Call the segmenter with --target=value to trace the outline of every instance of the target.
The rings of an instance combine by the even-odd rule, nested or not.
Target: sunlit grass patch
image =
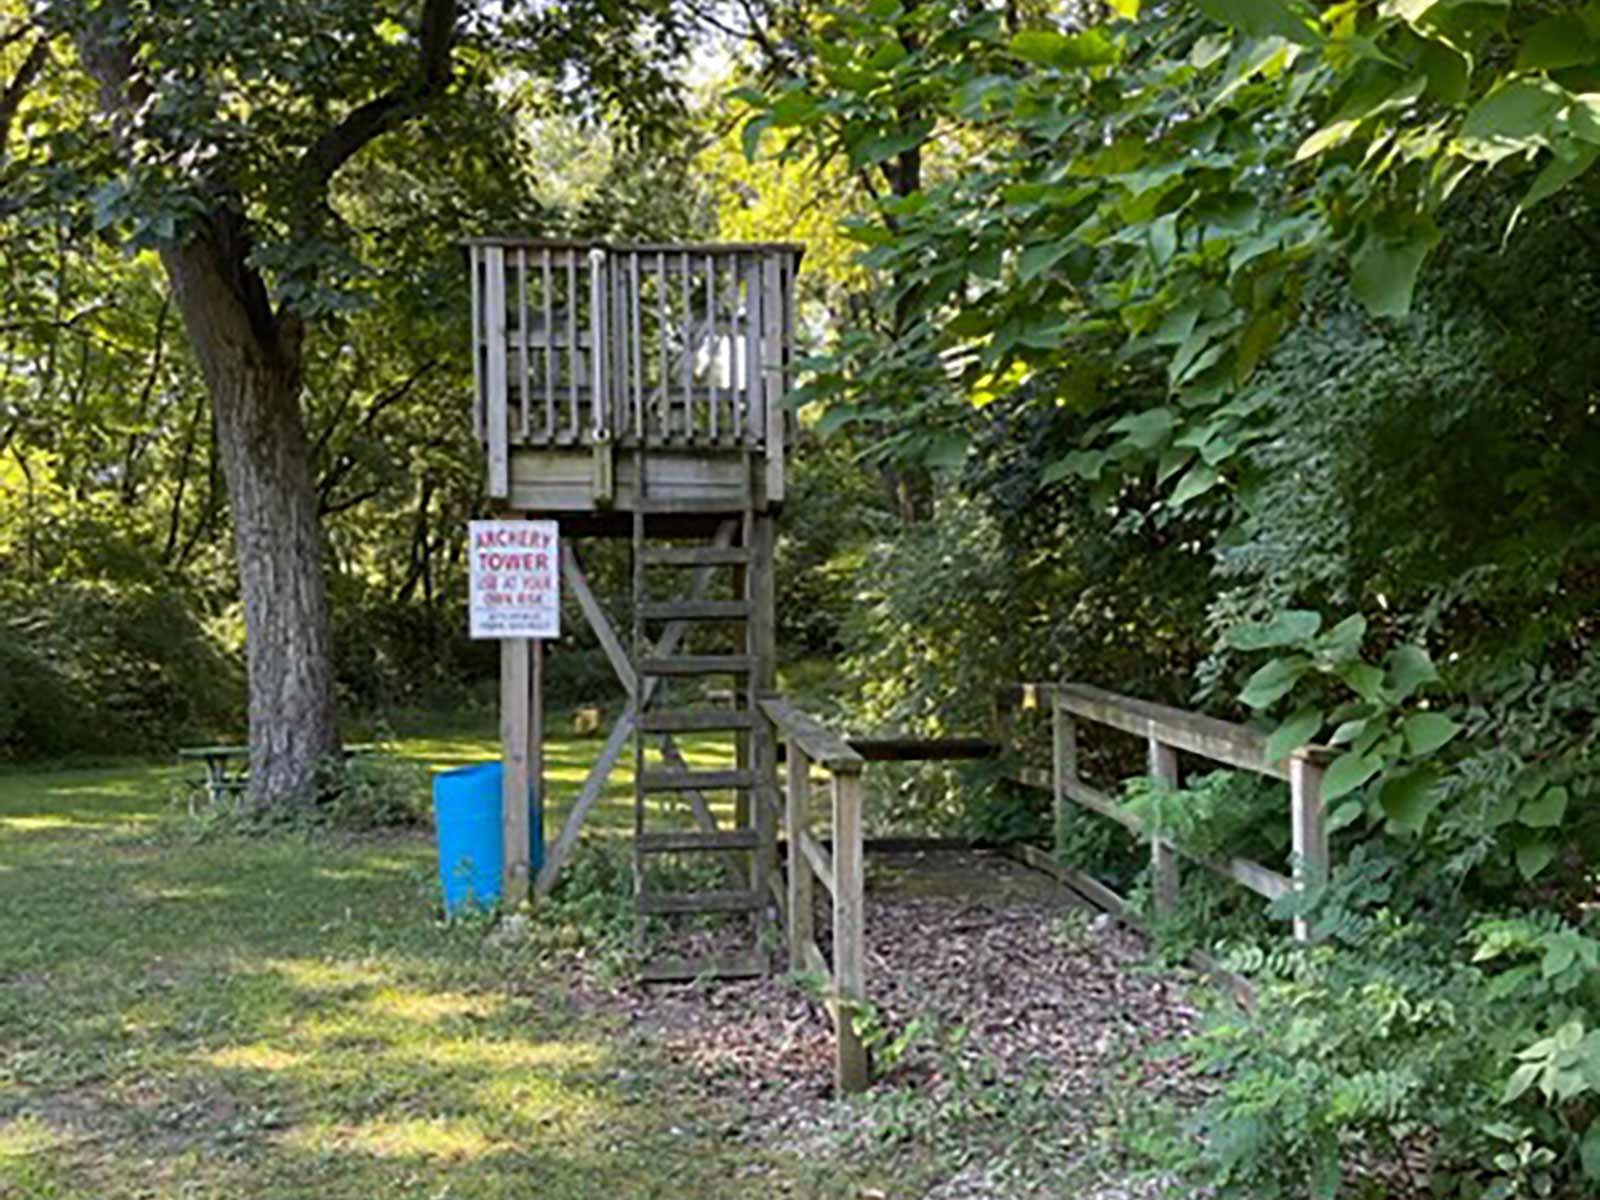
[[[21,1159],[60,1147],[70,1140],[67,1135],[35,1117],[25,1116],[7,1121],[0,1120],[0,1170]],[[0,1175],[0,1183],[4,1183],[4,1177]]]
[[[219,1069],[271,1072],[284,1072],[305,1066],[308,1060],[307,1054],[286,1049],[282,1046],[265,1042],[227,1047],[199,1056],[199,1061]]]

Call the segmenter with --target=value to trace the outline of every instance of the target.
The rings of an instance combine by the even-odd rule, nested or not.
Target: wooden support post
[[[486,349],[488,494],[492,497],[503,498],[509,496],[509,429],[506,304],[504,250],[499,247],[485,247],[484,254],[486,273],[484,296]]]
[[[543,639],[531,639],[529,649],[529,706],[528,751],[530,794],[533,798],[533,813],[529,820],[542,822],[545,800],[545,765],[543,747],[544,717],[543,690]],[[529,865],[523,874],[523,899],[527,896],[528,883],[532,876],[532,844],[533,830],[529,827],[529,849],[525,859]]]
[[[765,419],[766,492],[769,503],[780,503],[784,499],[785,441],[783,394],[784,380],[781,279],[778,260],[771,252],[762,259],[763,399]]]
[[[801,835],[810,829],[810,763],[804,752],[792,738],[787,741],[785,816],[787,836],[787,892],[789,965],[792,972],[805,972],[808,968],[806,947],[814,941],[813,877],[800,843]]]
[[[1299,891],[1325,883],[1329,873],[1329,850],[1325,808],[1322,799],[1324,766],[1301,749],[1290,757],[1291,818],[1294,886]],[[1310,941],[1309,923],[1302,917],[1294,920],[1294,937],[1301,941]]]
[[[870,1078],[866,1050],[852,1024],[856,1006],[865,1001],[863,817],[862,810],[862,782],[859,772],[835,773],[832,780],[834,893],[833,914],[833,953],[836,996],[835,1017],[837,1047],[836,1085],[841,1094],[864,1091]]]
[[[776,690],[775,561],[775,523],[771,513],[758,513],[751,520],[751,560],[746,588],[750,607],[748,626],[748,649],[755,662],[748,683],[747,709],[755,715],[758,697]],[[776,823],[772,817],[776,806],[776,748],[774,732],[768,722],[760,719],[752,721],[750,755],[755,784],[745,796],[751,810],[743,814],[745,821],[735,827],[753,829],[757,837],[757,847],[751,863],[752,890],[764,897],[775,869]],[[766,906],[758,914],[758,935],[766,931]]]
[[[1158,917],[1169,914],[1176,908],[1179,890],[1179,861],[1175,848],[1170,841],[1162,837],[1160,828],[1153,828],[1151,832],[1151,877],[1153,908]],[[1159,785],[1176,788],[1180,785],[1177,752],[1175,748],[1152,736],[1148,739],[1149,769],[1152,780]]]
[[[530,868],[530,835],[528,804],[530,773],[531,714],[530,709],[530,639],[501,638],[501,730],[503,777],[502,806],[502,905],[513,909],[527,899]]]
[[[1070,799],[1067,793],[1068,785],[1079,783],[1076,726],[1075,720],[1061,703],[1059,693],[1052,692],[1052,761],[1054,846],[1058,859],[1064,850],[1068,829]]]

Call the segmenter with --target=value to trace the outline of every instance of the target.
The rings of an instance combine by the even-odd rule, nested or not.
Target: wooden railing
[[[517,444],[547,447],[648,440],[651,445],[763,449],[781,456],[784,412],[782,401],[793,343],[793,286],[800,250],[788,244],[634,245],[482,238],[469,243],[475,382],[474,428],[489,453],[491,495],[503,495],[509,449]]]
[[[1325,747],[1303,746],[1280,761],[1267,758],[1265,735],[1240,725],[1078,684],[1023,684],[1009,690],[1001,697],[1007,706],[1041,710],[1048,706],[1052,720],[1052,770],[1023,769],[1015,776],[1018,782],[1052,791],[1057,850],[1063,847],[1070,819],[1069,802],[1110,818],[1149,840],[1153,905],[1158,914],[1171,911],[1178,904],[1181,857],[1271,900],[1326,880],[1329,868],[1328,839],[1321,784],[1330,753]],[[1287,876],[1262,864],[1239,858],[1218,859],[1191,853],[1151,829],[1109,795],[1084,782],[1079,772],[1078,723],[1080,719],[1146,738],[1150,777],[1175,788],[1180,784],[1178,754],[1184,752],[1287,782],[1292,848],[1291,873]],[[1107,907],[1119,907],[1122,899],[1083,872],[1070,872],[1083,890]],[[1310,936],[1305,920],[1294,921],[1294,936],[1304,941]]]
[[[869,1067],[866,1051],[854,1027],[853,1016],[866,997],[865,972],[862,756],[831,731],[781,697],[764,697],[760,707],[786,752],[783,822],[787,837],[786,889],[780,903],[785,913],[790,969],[817,974],[829,980],[828,999],[836,1036],[835,1082],[839,1092],[858,1092],[868,1085]],[[813,766],[828,772],[832,811],[830,842],[824,843],[812,830],[811,792]],[[814,886],[820,882],[832,901],[832,961],[819,948],[814,929]]]

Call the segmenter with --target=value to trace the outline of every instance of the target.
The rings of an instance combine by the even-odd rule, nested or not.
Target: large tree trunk
[[[245,265],[246,248],[237,223],[226,211],[215,214],[209,235],[163,250],[162,258],[208,385],[215,416],[217,440],[232,509],[247,636],[251,799],[258,809],[312,802],[318,765],[338,753],[333,673],[331,616],[326,593],[320,530],[301,405],[301,350],[298,324],[273,314],[258,276]]]

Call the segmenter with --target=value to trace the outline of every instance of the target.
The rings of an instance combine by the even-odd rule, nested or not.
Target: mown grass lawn
[[[713,1093],[686,1106],[682,1084],[640,1044],[621,1038],[614,1018],[585,1008],[560,967],[532,946],[491,951],[476,927],[446,927],[435,918],[431,835],[196,837],[169,800],[181,777],[176,767],[136,766],[0,774],[0,1197],[475,1197],[744,1197],[781,1188],[789,1195],[850,1196],[876,1184],[845,1166],[750,1149],[733,1137],[741,1114]],[[493,754],[492,742],[470,737],[410,739],[402,752],[444,766]],[[574,792],[598,741],[556,740],[550,747],[550,776],[559,798]],[[598,824],[625,827],[626,805],[613,804]],[[617,778],[612,797],[627,796],[626,777]]]

